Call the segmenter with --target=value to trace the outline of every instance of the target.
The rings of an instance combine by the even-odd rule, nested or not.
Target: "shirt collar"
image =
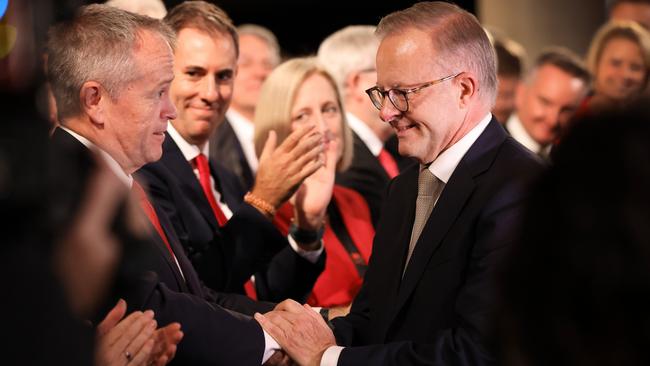
[[[176,144],[181,151],[186,160],[189,162],[193,161],[199,154],[203,153],[207,157],[209,153],[209,142],[208,140],[201,151],[198,146],[188,143],[180,134],[174,127],[172,123],[168,121],[168,126],[167,131],[169,135]]]
[[[130,189],[133,183],[133,177],[125,173],[123,169],[119,164],[113,157],[89,140],[83,136],[75,132],[70,129],[63,126],[58,126],[60,128],[68,133],[80,142],[90,150],[99,153],[99,154],[105,162],[109,168],[118,178],[121,181]]]
[[[521,121],[516,114],[512,114],[506,123],[506,127],[511,136],[518,142],[530,150],[534,153],[538,153],[541,149],[541,145],[534,140],[528,133],[523,125]]]
[[[368,126],[367,124],[353,114],[347,111],[346,115],[347,121],[349,126],[357,135],[364,143],[374,156],[379,156],[380,153],[384,146],[382,142],[376,135]]]
[[[234,108],[229,108],[226,113],[226,117],[230,123],[238,137],[243,137],[252,139],[254,132],[254,126],[253,122],[249,120],[240,113],[233,109]]]
[[[493,118],[489,112],[481,121],[456,143],[443,152],[428,166],[433,175],[446,184],[450,178],[460,161],[482,133]]]

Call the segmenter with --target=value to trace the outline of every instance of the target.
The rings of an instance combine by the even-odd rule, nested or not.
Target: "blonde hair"
[[[486,32],[482,27],[474,15],[462,9],[456,5],[440,1],[433,2],[420,2],[404,10],[394,12],[381,19],[376,32],[380,40],[390,35],[399,33],[405,30],[414,28],[428,33],[431,38],[431,43],[440,56],[433,60],[423,60],[423,62],[434,62],[441,68],[449,73],[464,71],[470,71],[477,75],[479,82],[478,94],[488,106],[493,106],[497,92],[497,67],[495,51]]]
[[[277,135],[279,145],[291,132],[291,111],[298,89],[307,78],[315,74],[321,75],[327,79],[333,88],[341,114],[343,154],[337,163],[337,171],[342,171],[348,168],[352,160],[353,149],[352,134],[347,122],[340,94],[334,80],[324,67],[317,63],[316,59],[312,57],[296,58],[285,62],[276,68],[268,77],[262,87],[259,100],[256,107],[254,120],[255,130],[254,140],[256,153],[260,155],[270,131],[274,130]]]
[[[611,21],[602,26],[596,33],[590,45],[587,56],[587,66],[595,80],[597,68],[604,49],[609,42],[613,39],[621,38],[629,40],[637,44],[641,52],[644,61],[646,77],[644,82],[647,83],[650,71],[650,33],[636,22],[630,21]]]

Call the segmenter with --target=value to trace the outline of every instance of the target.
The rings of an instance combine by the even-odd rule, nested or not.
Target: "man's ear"
[[[98,82],[92,81],[83,82],[80,92],[81,107],[84,113],[88,115],[94,123],[103,124],[105,110],[104,107],[105,99],[107,98],[106,91]]]
[[[355,71],[348,74],[345,79],[344,84],[344,89],[340,92],[344,95],[340,96],[343,98],[346,96],[358,96],[357,90],[360,86],[359,87],[360,81],[360,73]]]
[[[462,107],[466,107],[471,104],[471,101],[477,97],[478,89],[478,81],[476,77],[472,73],[464,72],[456,77],[458,83],[460,87],[460,91],[459,102]]]

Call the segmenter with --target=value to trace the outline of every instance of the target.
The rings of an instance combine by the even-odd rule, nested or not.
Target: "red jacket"
[[[327,255],[325,269],[316,282],[307,303],[313,306],[330,307],[348,305],[356,295],[362,285],[362,280],[350,255],[327,222],[324,233],[323,241]],[[372,243],[375,233],[372,224],[368,205],[360,194],[355,191],[335,184],[333,191],[333,196],[330,205],[335,205],[338,209],[349,234],[363,261],[367,265],[372,249]],[[277,212],[274,222],[280,231],[286,235],[293,216],[293,206],[289,203],[285,203]]]

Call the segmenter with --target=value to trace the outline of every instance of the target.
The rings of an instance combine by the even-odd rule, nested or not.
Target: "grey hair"
[[[162,0],[108,0],[104,4],[111,6],[137,14],[149,16],[153,18],[160,19],[164,18],[167,12],[166,8]]]
[[[237,27],[237,32],[240,38],[245,35],[249,35],[254,36],[260,39],[266,43],[270,48],[273,59],[273,66],[277,66],[281,60],[281,51],[280,46],[276,37],[270,30],[266,28],[259,25],[253,24],[243,24]]]
[[[173,49],[175,40],[173,31],[160,20],[132,13],[103,4],[93,4],[80,8],[74,17],[68,21],[53,26],[48,33],[47,51],[48,55],[48,77],[56,102],[59,120],[81,113],[80,91],[83,84],[91,80],[100,83],[107,91],[110,97],[115,99],[126,84],[140,76],[139,71],[134,67],[133,52],[141,40],[141,32],[148,31],[159,34]]]
[[[341,93],[345,91],[345,81],[351,73],[366,70],[374,70],[376,55],[379,44],[379,40],[375,34],[376,27],[368,25],[352,25],[339,30],[327,37],[321,44],[318,50],[318,60],[328,71],[334,78]]]
[[[440,55],[434,62],[441,68],[450,73],[469,71],[477,75],[479,82],[478,94],[490,109],[494,104],[497,92],[496,56],[487,34],[474,15],[453,4],[439,1],[417,3],[409,8],[392,13],[381,19],[376,32],[380,40],[390,35],[397,34],[407,29],[417,29],[428,33],[431,37],[431,41],[434,48]]]

